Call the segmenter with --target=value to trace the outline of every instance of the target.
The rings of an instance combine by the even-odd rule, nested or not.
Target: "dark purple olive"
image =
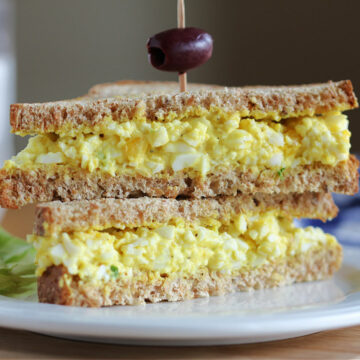
[[[176,28],[164,31],[153,36],[147,42],[148,55],[150,63],[156,68],[160,70],[183,73],[204,63],[211,57],[213,48],[213,40],[211,35],[200,29],[191,27],[187,28]]]

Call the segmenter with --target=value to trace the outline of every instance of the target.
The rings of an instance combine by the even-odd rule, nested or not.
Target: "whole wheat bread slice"
[[[209,272],[202,270],[195,276],[190,277],[168,278],[162,278],[156,282],[152,281],[133,282],[120,279],[107,283],[94,285],[94,283],[82,281],[76,276],[70,275],[64,266],[52,266],[47,269],[38,280],[38,293],[40,302],[64,305],[88,307],[96,307],[118,305],[135,305],[147,302],[174,301],[217,295],[222,295],[238,291],[245,291],[289,285],[298,282],[320,280],[329,278],[336,271],[340,268],[342,257],[342,251],[340,245],[330,248],[323,248],[308,251],[300,255],[288,257],[274,261],[256,268],[246,268],[237,275],[226,275],[215,272]]]
[[[179,115],[185,111],[201,109],[209,110],[213,107],[217,107],[227,112],[246,112],[249,117],[254,116],[268,118],[284,118],[317,114],[335,110],[344,111],[358,106],[350,79],[344,81],[295,86],[224,87],[196,84],[189,86],[189,91],[182,93],[178,92],[176,83],[121,81],[117,83],[98,85],[89,90],[89,94],[80,98],[63,101],[28,104],[12,104],[10,110],[10,121],[13,132],[23,134],[32,134],[58,132],[62,130],[75,129],[80,131],[84,127],[91,127],[102,122],[105,117],[110,116],[116,121],[124,121],[132,119],[140,114],[151,120],[166,120],[169,115]]]
[[[47,165],[40,166],[34,170],[13,169],[9,170],[0,170],[0,206],[6,208],[18,208],[30,203],[43,202],[57,200],[65,201],[82,200],[91,200],[103,198],[123,198],[144,196],[174,198],[181,196],[194,198],[213,197],[220,195],[226,195],[233,196],[239,193],[252,194],[259,192],[271,194],[284,193],[325,192],[334,192],[352,195],[358,191],[358,161],[354,156],[350,156],[349,160],[341,162],[334,167],[317,163],[285,170],[281,176],[273,170],[266,169],[257,174],[234,169],[227,172],[214,172],[203,178],[191,178],[181,172],[163,177],[124,176],[113,176],[97,171],[90,173],[83,169],[60,166],[55,167]]]
[[[35,234],[42,236],[63,232],[80,231],[85,231],[90,228],[99,230],[111,228],[118,228],[124,225],[134,227],[145,226],[150,223],[166,223],[173,219],[180,218],[190,222],[203,218],[225,219],[239,213],[259,213],[276,209],[284,216],[319,218],[324,221],[335,217],[338,210],[329,193],[279,194],[275,195],[258,193],[253,195],[239,195],[235,197],[220,197],[212,199],[187,200],[164,199],[143,197],[136,199],[107,199],[88,201],[76,201],[65,203],[57,201],[39,204],[36,209],[36,218],[34,226]]]

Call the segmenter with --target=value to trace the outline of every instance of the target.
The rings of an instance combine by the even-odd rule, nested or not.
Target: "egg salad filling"
[[[333,112],[320,116],[309,116],[286,119],[279,122],[264,119],[260,121],[252,118],[241,117],[239,113],[224,113],[219,110],[191,116],[185,119],[175,119],[168,122],[150,121],[143,117],[138,117],[130,121],[118,122],[109,117],[91,129],[78,133],[74,130],[57,134],[42,134],[31,138],[26,149],[5,163],[5,168],[9,169],[14,167],[29,168],[52,165],[78,167],[90,172],[99,171],[113,175],[127,175],[160,176],[184,170],[191,176],[205,176],[208,172],[237,168],[250,169],[255,172],[265,168],[278,170],[316,162],[333,166],[349,157],[350,141],[347,117],[339,112]]]
[[[280,217],[274,210],[263,214],[243,214],[235,216],[225,224],[217,220],[200,221],[189,224],[178,218],[166,224],[155,224],[151,226],[125,229],[110,229],[103,231],[90,230],[83,232],[62,233],[45,237],[30,235],[27,240],[34,245],[37,251],[37,275],[39,276],[51,265],[65,265],[70,274],[79,276],[81,280],[107,282],[116,278],[145,279],[155,280],[164,277],[189,277],[205,271],[215,271],[224,274],[238,274],[242,269],[257,267],[272,261],[294,256],[324,247],[338,246],[336,240],[333,236],[326,234],[318,227],[296,228],[291,219]]]

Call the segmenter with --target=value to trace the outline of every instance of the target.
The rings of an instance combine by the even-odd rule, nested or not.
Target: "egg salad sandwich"
[[[349,152],[350,147],[347,115],[342,112],[358,106],[351,82],[346,81],[300,86],[230,88],[206,85],[190,85],[188,92],[178,93],[176,83],[123,81],[116,83],[97,85],[85,96],[71,100],[36,104],[15,104],[11,106],[10,118],[13,134],[32,136],[27,147],[16,156],[6,162],[0,173],[0,207],[17,208],[33,202],[87,200],[106,198],[123,198],[144,196],[171,198],[183,197],[196,198],[261,193],[335,192],[352,195],[358,191],[358,161]]]
[[[38,295],[41,302],[65,305],[92,307],[119,305],[133,305],[147,302],[174,301],[291,284],[297,282],[326,279],[340,267],[342,256],[341,248],[333,236],[326,234],[319,228],[298,228],[292,222],[292,217],[305,217],[327,219],[333,218],[338,213],[330,194],[305,192],[301,194],[243,194],[205,199],[165,199],[144,197],[128,199],[107,199],[44,203],[37,206],[34,233],[27,238],[33,244],[37,252]]]

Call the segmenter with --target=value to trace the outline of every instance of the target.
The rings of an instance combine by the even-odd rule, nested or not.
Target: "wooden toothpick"
[[[184,73],[179,73],[179,78],[180,92],[185,92],[187,89],[187,74],[186,72]]]
[[[185,28],[185,9],[184,0],[178,0],[177,5],[177,16],[178,28]],[[185,92],[187,88],[187,74],[185,73],[179,73],[179,80],[180,90],[181,92]]]
[[[185,9],[184,0],[178,0],[177,15],[178,24],[178,28],[184,28],[185,26]]]

